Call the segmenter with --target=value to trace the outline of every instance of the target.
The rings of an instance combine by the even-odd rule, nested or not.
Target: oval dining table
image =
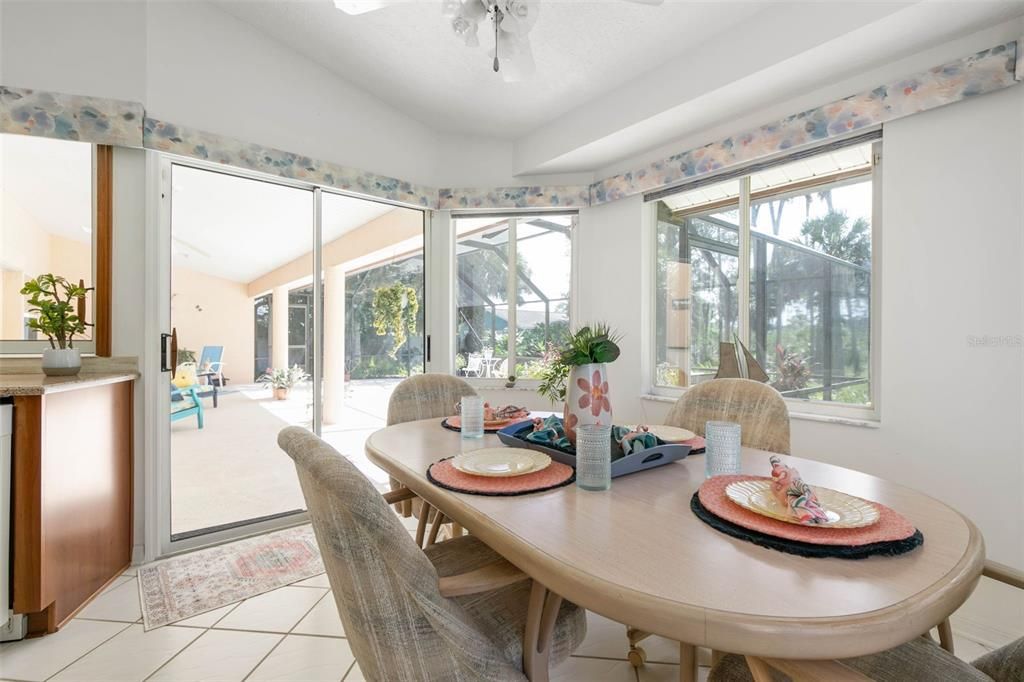
[[[703,454],[613,480],[609,491],[589,492],[572,485],[529,495],[502,497],[457,493],[432,484],[425,474],[430,464],[470,449],[501,445],[495,435],[468,442],[435,419],[392,425],[372,434],[365,443],[368,459],[496,551],[550,594],[531,593],[531,601],[559,596],[605,617],[682,643],[680,680],[694,679],[696,664],[694,646],[766,659],[826,660],[876,653],[909,641],[941,623],[965,601],[979,581],[984,561],[984,543],[975,525],[951,507],[918,491],[874,476],[809,459],[785,457],[810,482],[888,505],[908,518],[924,535],[924,545],[904,555],[855,560],[798,557],[730,537],[701,522],[690,509],[691,497],[705,479]],[[769,474],[768,452],[743,448],[742,473],[763,476]],[[544,670],[530,679],[546,678],[546,658]]]

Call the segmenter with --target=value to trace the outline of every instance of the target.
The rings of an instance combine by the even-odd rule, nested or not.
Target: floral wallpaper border
[[[845,135],[858,130],[1008,87],[1021,81],[1024,61],[1018,59],[1018,41],[1012,41],[919,73],[715,142],[585,186],[532,186],[485,188],[433,188],[147,117],[141,103],[4,86],[0,86],[0,133],[13,133],[131,147],[143,147],[327,186],[373,197],[427,208],[464,209],[573,208],[598,205],[667,186],[781,152]]]
[[[636,170],[602,180],[591,185],[590,205],[598,205],[667,186],[781,152],[848,134],[854,131],[1008,87],[1016,83],[1017,41],[1012,41],[849,97],[707,145],[679,153]]]
[[[438,191],[438,207],[442,210],[473,209],[552,208],[576,208],[588,206],[590,197],[588,186],[524,186],[520,187],[505,187],[482,189],[458,189],[444,188]]]
[[[67,94],[4,86],[0,86],[0,133],[11,133],[129,147],[142,147],[144,110],[140,103],[111,99]]]
[[[145,121],[143,146],[147,148],[303,181],[393,201],[430,208],[436,207],[437,190],[398,179],[352,168],[224,136],[153,119],[147,117]]]

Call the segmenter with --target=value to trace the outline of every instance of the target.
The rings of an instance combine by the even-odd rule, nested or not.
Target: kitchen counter
[[[16,503],[12,515],[12,600],[14,613],[24,617],[25,630],[31,635],[55,632],[130,564],[133,545],[132,497],[134,384],[139,375],[131,368],[90,368],[76,376],[48,377],[27,367],[15,369],[8,362],[0,374],[0,400],[12,405],[13,429],[11,490]]]
[[[139,377],[138,372],[122,371],[82,373],[74,376],[52,377],[40,373],[30,374],[0,374],[0,397],[42,395],[77,389],[87,388],[134,380]]]

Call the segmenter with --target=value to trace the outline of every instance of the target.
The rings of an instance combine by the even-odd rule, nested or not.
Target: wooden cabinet
[[[133,541],[132,502],[133,379],[129,377],[46,385],[38,395],[14,395],[12,487],[13,606],[15,613],[27,614],[29,634],[55,631],[130,564]]]

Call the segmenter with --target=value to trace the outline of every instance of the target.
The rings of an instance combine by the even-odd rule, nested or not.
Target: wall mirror
[[[83,306],[85,319],[90,325],[75,345],[85,354],[109,355],[110,201],[112,148],[88,143],[12,134],[0,134],[0,354],[37,355],[50,344],[44,335],[31,328],[30,321],[35,314],[21,290],[25,282],[46,272],[95,289],[89,292]]]

